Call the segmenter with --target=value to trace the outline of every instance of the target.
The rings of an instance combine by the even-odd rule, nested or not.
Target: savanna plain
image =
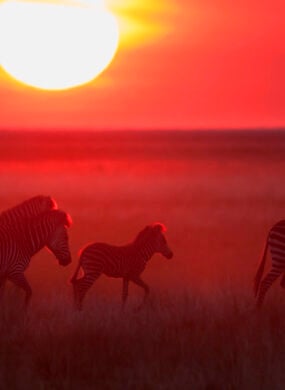
[[[253,281],[268,231],[275,222],[285,218],[285,133],[281,131],[152,132],[34,132],[18,131],[0,132],[0,211],[4,210],[30,197],[40,194],[53,196],[61,209],[70,213],[74,222],[69,232],[73,263],[65,268],[59,266],[51,253],[43,250],[34,257],[26,274],[33,290],[32,303],[26,312],[23,306],[23,293],[8,283],[1,303],[0,322],[0,389],[206,389],[283,389],[285,381],[285,291],[276,283],[269,291],[261,310],[256,310],[253,292]],[[156,254],[150,261],[142,277],[151,289],[150,299],[142,310],[135,310],[142,299],[142,291],[135,285],[131,286],[126,310],[121,310],[121,281],[102,276],[89,291],[82,312],[75,311],[72,304],[72,291],[68,280],[76,268],[79,249],[91,242],[97,241],[120,245],[130,242],[148,224],[159,221],[167,225],[166,239],[175,256],[169,261]],[[271,266],[268,255],[266,270]]]

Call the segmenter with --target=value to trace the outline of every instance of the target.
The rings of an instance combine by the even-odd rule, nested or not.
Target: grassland
[[[71,139],[68,145],[51,137],[48,141],[35,138],[31,147],[29,141],[3,137],[0,147],[3,152],[0,168],[1,210],[38,193],[53,195],[61,208],[71,213],[74,223],[70,231],[70,243],[74,262],[65,270],[57,265],[51,254],[42,250],[33,260],[26,274],[35,293],[27,315],[22,309],[22,293],[8,285],[0,315],[0,389],[202,389],[283,389],[285,381],[285,318],[284,313],[285,293],[276,283],[270,291],[260,312],[254,310],[252,282],[267,232],[271,225],[285,216],[284,154],[285,150],[285,136],[258,134],[244,137],[192,137],[179,139],[171,137],[140,138],[128,141],[108,135],[107,140]],[[143,292],[131,286],[129,306],[124,314],[120,310],[121,282],[101,277],[88,295],[83,313],[74,313],[71,302],[71,289],[67,281],[76,266],[78,250],[87,243],[94,240],[118,244],[129,242],[146,224],[155,221],[164,222],[168,229],[166,237],[175,255],[169,262],[156,254],[142,276],[152,290],[150,303],[143,311],[133,311]]]
[[[206,298],[186,291],[174,296],[164,293],[152,298],[149,304],[139,312],[133,311],[135,302],[130,302],[129,308],[125,312],[121,312],[118,305],[111,300],[101,297],[96,304],[89,302],[83,312],[77,313],[73,311],[69,300],[58,291],[42,300],[35,299],[28,313],[25,314],[15,299],[15,293],[10,292],[6,298],[5,308],[1,311],[0,332],[0,368],[1,388],[6,389],[196,389],[283,389],[284,380],[285,326],[284,307],[285,301],[276,296],[276,301],[261,312],[255,312],[250,299],[242,292],[225,291],[219,290]]]

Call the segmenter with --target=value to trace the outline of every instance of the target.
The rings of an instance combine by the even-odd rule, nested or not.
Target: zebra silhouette
[[[128,286],[130,281],[143,288],[145,293],[143,302],[141,306],[145,303],[149,293],[149,287],[140,277],[150,259],[154,253],[159,253],[168,259],[172,258],[173,254],[168,245],[163,233],[166,230],[163,224],[156,223],[146,227],[141,231],[133,242],[124,246],[114,246],[103,243],[94,243],[89,245],[82,250],[77,267],[71,281],[73,285],[75,307],[81,310],[83,300],[87,291],[101,274],[116,278],[123,278],[122,298],[123,306],[125,305],[128,294]],[[77,276],[81,267],[85,275],[78,279]]]
[[[270,230],[268,234],[264,250],[261,261],[256,274],[254,282],[254,289],[255,295],[257,299],[257,306],[260,307],[264,300],[266,294],[268,290],[276,279],[282,274],[281,285],[285,289],[285,226],[285,219],[275,224]],[[261,280],[264,270],[266,258],[268,247],[269,247],[271,254],[272,261],[272,265],[270,270],[267,274],[261,282]]]
[[[27,200],[19,204],[0,213],[0,231],[12,225],[16,228],[21,225],[21,218],[28,218],[36,216],[42,213],[53,209],[57,209],[57,205],[54,199],[49,196],[38,195]]]
[[[71,256],[69,248],[69,244],[67,228],[71,226],[71,219],[68,214],[60,210],[50,210],[35,217],[23,219],[20,227],[15,228],[11,226],[0,234],[0,287],[3,289],[5,281],[9,280],[26,292],[25,303],[29,303],[32,293],[31,287],[25,277],[24,273],[28,266],[32,257],[45,246],[55,255],[60,265],[67,266],[71,261]]]

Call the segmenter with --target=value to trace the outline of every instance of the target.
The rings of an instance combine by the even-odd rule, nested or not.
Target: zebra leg
[[[29,303],[32,295],[32,291],[30,286],[23,273],[16,273],[18,274],[13,274],[8,276],[8,279],[16,285],[24,290],[26,294],[25,299],[25,304],[27,307]]]
[[[6,277],[5,276],[1,276],[0,279],[0,301],[2,300],[4,293],[5,285],[6,281]]]
[[[282,288],[285,288],[285,274],[282,275],[284,276],[282,276],[280,284]]]
[[[100,276],[100,272],[99,274],[85,274],[83,278],[77,279],[74,283],[74,288],[75,306],[78,310],[82,310],[82,303],[85,296],[87,292],[93,284],[95,281]]]
[[[123,278],[123,282],[122,295],[122,308],[126,307],[125,306],[128,295],[128,288],[129,280],[127,278]]]
[[[139,277],[135,278],[133,278],[132,281],[139,286],[143,288],[145,293],[143,301],[138,307],[139,310],[146,302],[148,298],[150,291],[150,290],[147,284]]]
[[[257,301],[257,307],[260,307],[262,304],[264,300],[265,295],[268,290],[276,279],[280,276],[283,271],[283,270],[278,269],[274,268],[271,268],[271,269],[264,279],[262,280],[258,294]]]

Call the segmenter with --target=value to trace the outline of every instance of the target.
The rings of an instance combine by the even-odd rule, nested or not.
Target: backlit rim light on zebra
[[[110,64],[118,48],[119,36],[118,24],[114,16],[107,10],[102,1],[88,2],[82,0],[72,3],[66,1],[54,2],[6,0],[0,4],[0,35],[2,39],[0,49],[0,64],[5,71],[16,80],[33,87],[49,90],[62,90],[88,83],[96,77]]]
[[[51,202],[51,206],[53,206],[50,208],[54,209],[58,209],[58,205],[55,199],[51,197],[47,197],[49,198]]]
[[[166,232],[167,230],[166,226],[163,224],[158,222],[156,223],[155,223],[151,226],[159,226],[161,230],[161,232]]]
[[[71,218],[70,214],[66,213],[66,225],[64,226],[69,227],[71,227],[73,223],[72,216]]]

